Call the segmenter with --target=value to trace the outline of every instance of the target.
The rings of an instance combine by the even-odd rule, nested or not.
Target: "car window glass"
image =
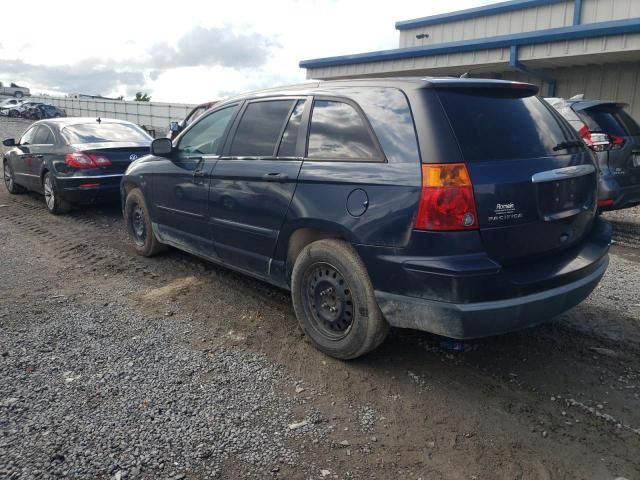
[[[518,97],[519,92],[502,89],[449,90],[441,89],[438,93],[466,161],[473,162],[513,159],[535,158],[566,154],[566,150],[559,150],[555,147],[565,141],[577,140],[575,129],[569,129],[562,118],[553,114],[550,107],[537,97],[532,96],[523,98]]]
[[[185,123],[185,127],[191,124],[196,120],[206,111],[206,107],[200,107],[193,111],[192,113],[186,121]]]
[[[245,110],[241,119],[232,143],[230,151],[230,156],[258,156],[262,157],[273,156],[282,129],[295,100],[278,100],[276,101],[266,101],[250,103]]]
[[[314,104],[311,122],[308,147],[308,158],[326,159],[373,160],[379,158],[379,154],[365,122],[356,110],[350,105],[342,102],[325,100],[317,100]]]
[[[278,152],[278,156],[283,157],[290,157],[295,156],[298,134],[304,109],[305,101],[300,99],[297,103],[290,117],[283,135]]]
[[[584,110],[579,113],[591,131],[600,132],[621,136],[636,136],[640,135],[640,128],[632,117],[631,117],[622,109],[615,107],[604,107]]]
[[[221,146],[222,138],[227,127],[236,110],[235,106],[219,110],[199,119],[192,126],[182,137],[179,142],[178,151],[179,155],[190,155],[217,154]]]
[[[69,144],[99,143],[116,142],[121,142],[150,143],[152,139],[146,132],[136,125],[127,123],[111,123],[102,121],[101,123],[95,122],[70,125],[62,129],[62,134]]]
[[[40,126],[37,131],[33,140],[33,143],[38,145],[54,143],[50,140],[51,134],[49,128],[44,126]]]
[[[36,142],[34,141],[37,131],[40,128],[37,126],[31,128],[21,137],[20,141],[20,145],[26,145],[33,144]]]

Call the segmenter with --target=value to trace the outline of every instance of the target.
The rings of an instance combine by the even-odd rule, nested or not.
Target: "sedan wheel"
[[[19,185],[15,183],[13,172],[7,161],[5,160],[3,170],[3,176],[6,188],[7,188],[8,192],[12,194],[16,194],[24,192],[24,188]]]
[[[46,206],[50,213],[55,215],[67,213],[71,208],[70,204],[59,196],[55,182],[51,173],[47,172],[44,177],[43,184],[43,188]]]

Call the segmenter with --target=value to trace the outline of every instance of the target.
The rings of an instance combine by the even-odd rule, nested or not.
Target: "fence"
[[[169,122],[184,119],[195,105],[152,102],[144,102],[111,100],[88,98],[59,97],[49,96],[34,96],[27,100],[32,101],[38,101],[54,105],[65,110],[68,116],[112,118],[126,120],[137,124],[149,130],[155,130],[155,136],[162,136],[168,131]]]

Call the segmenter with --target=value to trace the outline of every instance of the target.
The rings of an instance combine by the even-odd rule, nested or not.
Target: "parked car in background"
[[[21,114],[25,118],[33,119],[37,120],[51,118],[66,117],[66,113],[64,110],[52,105],[41,103],[43,104],[37,104],[29,108]]]
[[[1,81],[0,83],[0,94],[3,95],[13,96],[16,98],[21,98],[25,96],[31,96],[29,88],[19,86],[13,82],[9,86],[5,86]]]
[[[18,194],[28,190],[44,194],[47,208],[53,214],[65,213],[73,206],[118,198],[120,181],[124,172],[133,160],[148,153],[152,138],[137,125],[122,120],[86,118],[57,118],[34,122],[19,139],[8,138],[2,143],[10,149],[3,155],[3,169],[5,186],[11,194]]]
[[[184,120],[171,122],[167,136],[167,138],[174,139],[186,128],[198,118],[205,112],[217,103],[216,101],[203,103],[197,106],[190,112]]]
[[[20,99],[10,98],[12,99],[6,99],[1,102],[0,103],[0,109],[11,108],[9,107],[20,105],[24,101]]]
[[[290,290],[299,325],[317,348],[329,355],[349,360],[372,350],[383,341],[390,326],[418,329],[459,339],[492,335],[544,322],[581,302],[596,287],[607,267],[611,228],[597,214],[597,173],[593,155],[570,125],[538,96],[534,85],[494,80],[446,78],[329,81],[274,89],[225,100],[202,115],[173,142],[166,138],[153,140],[150,155],[133,163],[123,177],[121,190],[125,222],[138,254],[152,256],[170,245]]]
[[[640,125],[624,110],[628,105],[623,103],[597,100],[586,100],[580,95],[566,100],[562,98],[546,98],[548,102],[566,118],[596,155],[600,172],[598,204],[602,210],[613,210],[631,207],[640,204]]]
[[[15,118],[20,117],[24,117],[25,113],[31,108],[35,107],[37,105],[41,104],[41,102],[27,102],[23,101],[20,103],[15,105],[11,105],[6,108],[0,108],[0,114]]]

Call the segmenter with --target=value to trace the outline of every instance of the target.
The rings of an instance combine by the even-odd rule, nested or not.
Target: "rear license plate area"
[[[640,167],[640,152],[634,152],[633,155],[632,159],[632,163],[634,167]]]
[[[537,202],[540,213],[546,221],[553,220],[577,214],[593,202],[593,174],[579,177],[540,183],[536,185],[537,193]]]

